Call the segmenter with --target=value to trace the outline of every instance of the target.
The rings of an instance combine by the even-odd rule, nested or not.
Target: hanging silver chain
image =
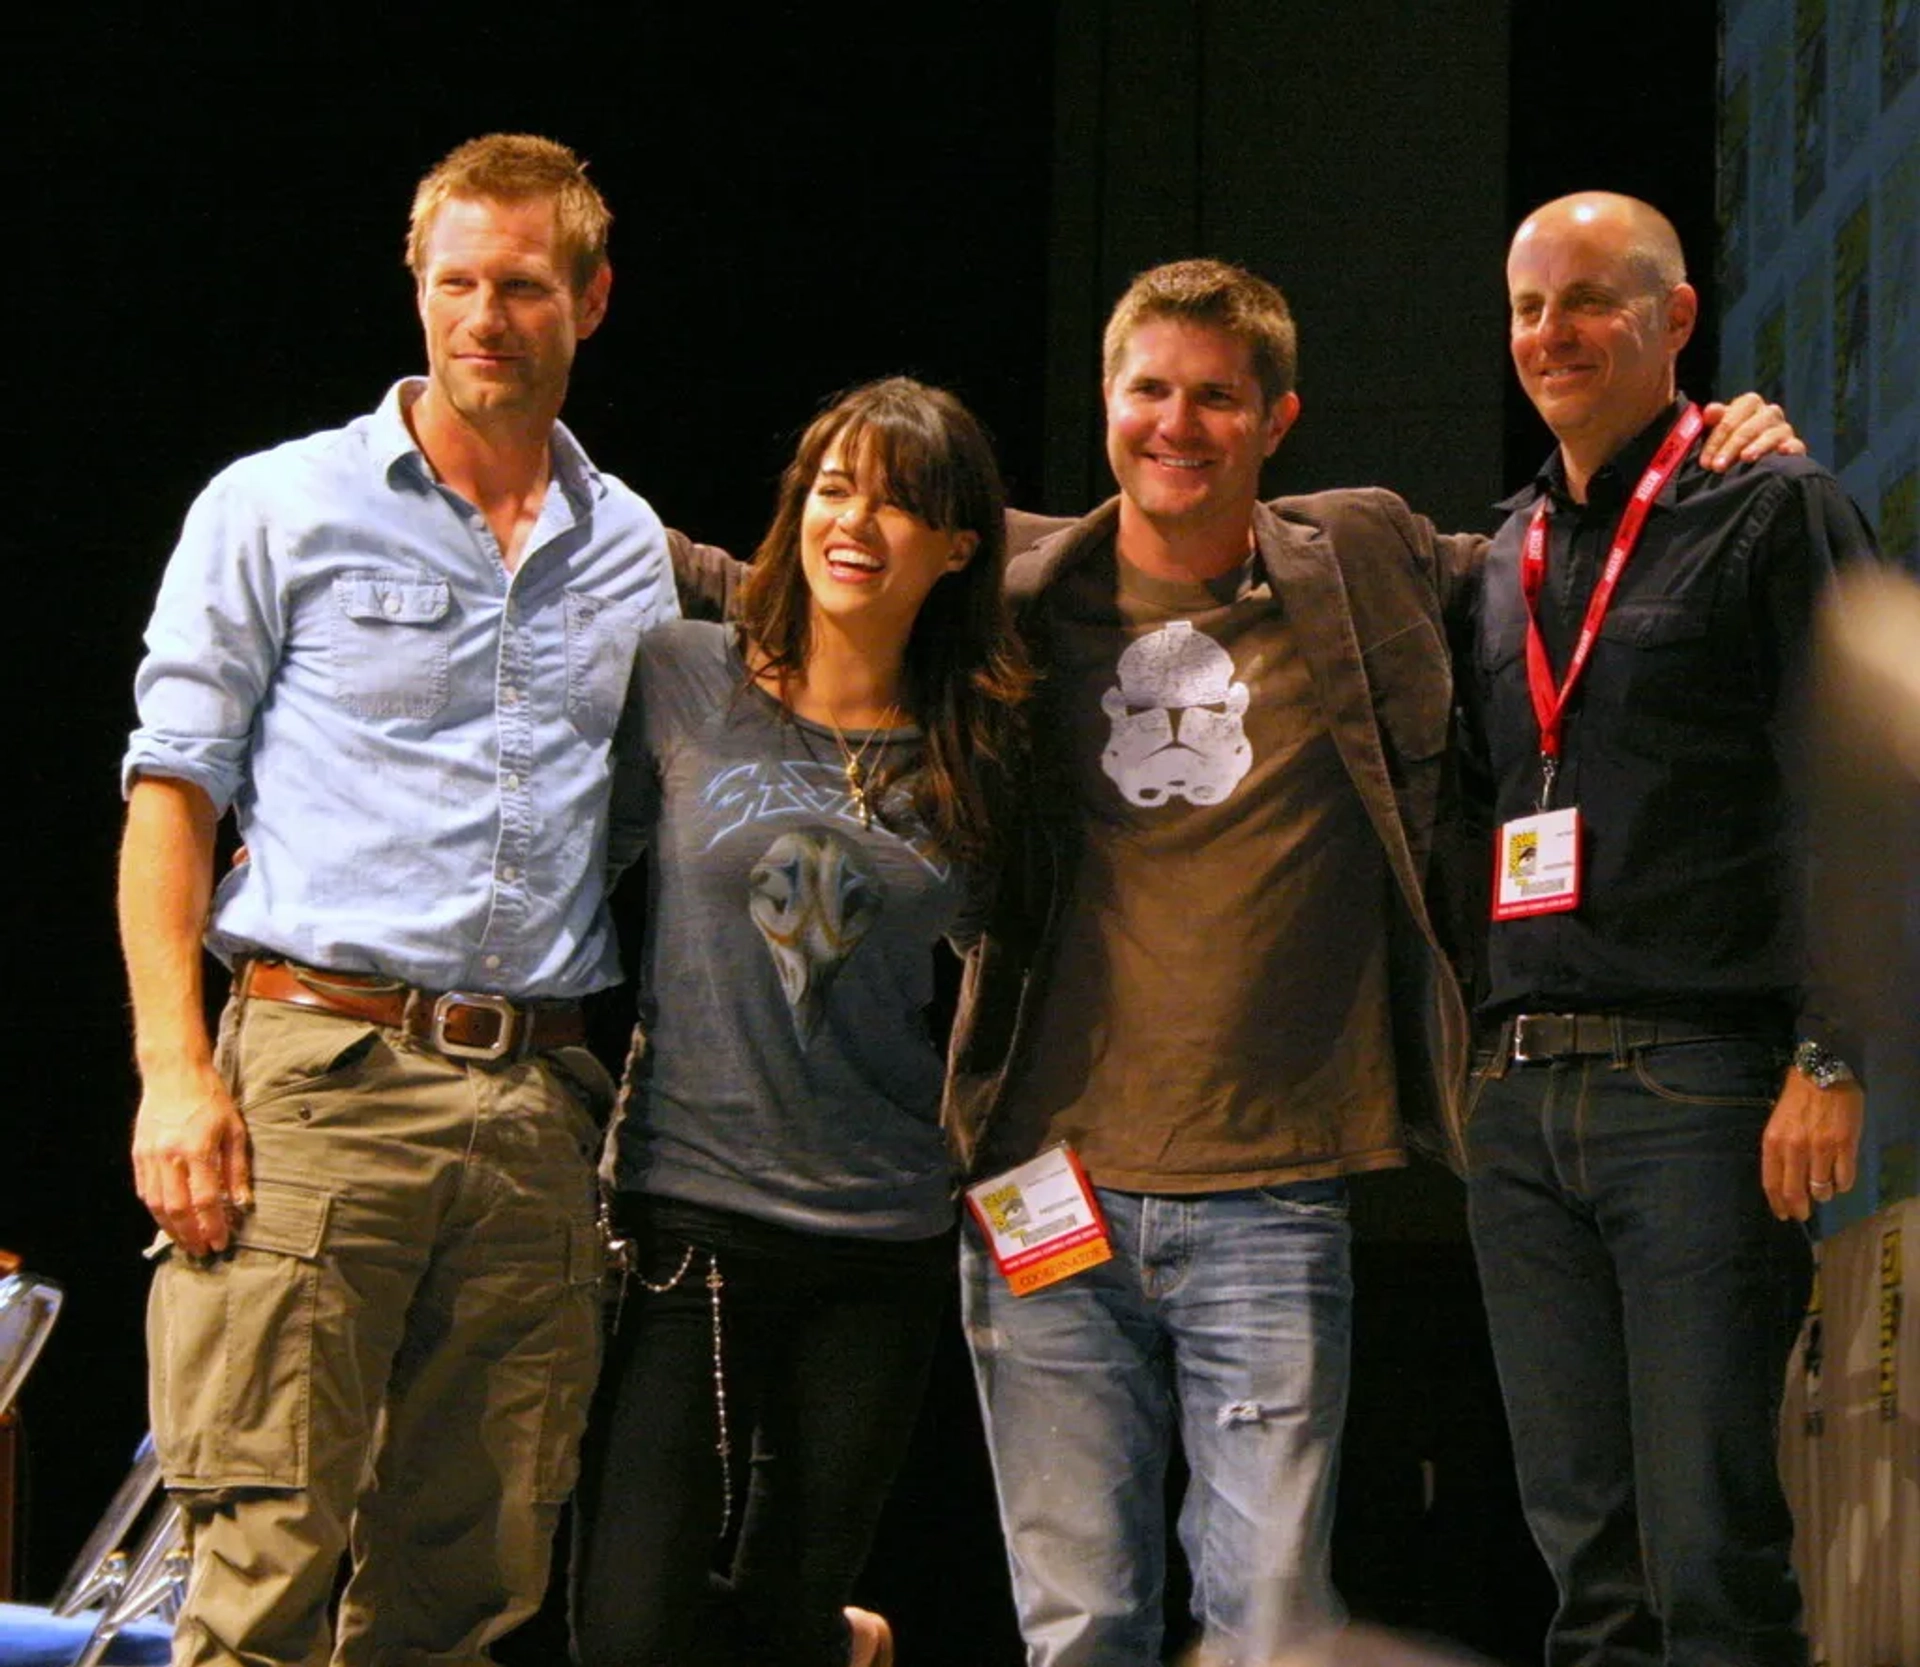
[[[724,1536],[732,1520],[731,1446],[724,1367],[722,1297],[725,1281],[715,1253],[708,1251],[705,1281],[709,1296],[712,1345],[712,1368],[717,1431],[715,1451],[720,1463],[723,1508],[719,1534]],[[687,1275],[697,1253],[695,1246],[687,1245],[677,1267],[663,1282],[650,1281],[640,1269],[637,1245],[614,1226],[610,1198],[603,1192],[599,1208],[599,1220],[609,1266],[618,1279],[611,1330],[617,1334],[623,1313],[628,1280],[635,1280],[649,1293],[662,1296],[676,1288]],[[628,1107],[636,1067],[645,1047],[644,1032],[636,1023],[617,1092],[613,1126],[618,1127]]]

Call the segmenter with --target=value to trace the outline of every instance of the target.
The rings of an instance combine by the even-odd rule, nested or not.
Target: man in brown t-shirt
[[[1213,261],[1185,261],[1144,274],[1120,302],[1106,334],[1108,450],[1120,498],[1020,554],[1010,576],[1027,636],[1046,671],[1033,721],[1039,749],[1035,852],[971,965],[955,1042],[952,1126],[976,1174],[989,1175],[1066,1141],[1087,1171],[1110,1232],[1112,1260],[1017,1298],[970,1229],[964,1299],[1030,1662],[1140,1667],[1160,1660],[1163,1474],[1177,1421],[1193,1480],[1180,1518],[1201,1622],[1221,1659],[1253,1658],[1340,1615],[1327,1564],[1334,1472],[1346,1398],[1350,1286],[1344,1175],[1405,1161],[1405,1112],[1451,1154],[1444,1087],[1461,1068],[1465,1017],[1423,897],[1452,701],[1443,620],[1467,605],[1481,543],[1441,538],[1388,493],[1365,491],[1259,505],[1259,471],[1297,417],[1293,327],[1283,297],[1259,278]]]
[[[954,1036],[947,1121],[972,1176],[986,1179],[1065,1142],[1083,1165],[1108,1228],[1112,1259],[1016,1297],[971,1224],[963,1242],[963,1302],[1031,1667],[1151,1667],[1160,1660],[1165,1466],[1177,1425],[1192,1477],[1179,1522],[1211,1662],[1257,1661],[1341,1616],[1328,1568],[1335,1467],[1346,1402],[1351,1292],[1344,1176],[1402,1163],[1415,1144],[1459,1165],[1457,1099],[1468,1035],[1462,999],[1428,903],[1453,700],[1447,643],[1473,609],[1484,541],[1440,536],[1390,493],[1361,489],[1259,503],[1259,471],[1297,417],[1294,328],[1280,292],[1251,274],[1215,261],[1183,261],[1142,274],[1117,305],[1104,341],[1108,452],[1121,494],[1078,523],[1016,521],[1009,584],[1044,679],[1036,699],[1032,837],[969,964]],[[1727,429],[1712,444],[1729,461],[1750,431]]]

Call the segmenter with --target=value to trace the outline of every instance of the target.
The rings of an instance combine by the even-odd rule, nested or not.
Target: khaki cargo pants
[[[592,1055],[572,1048],[492,1067],[450,1061],[365,1022],[258,1000],[230,1005],[221,1029],[221,1061],[250,1128],[256,1201],[226,1254],[199,1261],[168,1250],[157,1265],[148,1314],[151,1417],[167,1482],[188,1518],[194,1565],[172,1659],[187,1663],[341,1663],[346,1667],[485,1662],[488,1644],[534,1610],[544,1595],[557,1510],[574,1483],[577,1445],[599,1359],[594,1124],[612,1087]],[[353,1560],[334,1642],[328,1611],[344,1549]]]

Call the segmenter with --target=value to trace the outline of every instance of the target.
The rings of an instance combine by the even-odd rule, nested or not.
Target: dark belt
[[[372,976],[305,967],[281,961],[249,960],[241,970],[237,988],[242,995],[330,1013],[400,1030],[415,1042],[451,1058],[493,1063],[557,1047],[583,1044],[587,1038],[584,1018],[578,1002],[516,1003],[496,995],[458,991],[435,993]]]
[[[1504,1023],[1511,1036],[1502,1051],[1514,1064],[1533,1064],[1586,1057],[1609,1056],[1629,1049],[1753,1033],[1762,1027],[1732,1023],[1704,1024],[1693,1020],[1600,1013],[1531,1013],[1516,1015]]]

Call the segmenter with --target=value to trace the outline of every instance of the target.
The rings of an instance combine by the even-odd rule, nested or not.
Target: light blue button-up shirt
[[[597,471],[564,427],[552,433],[553,482],[513,575],[479,511],[437,480],[402,417],[403,383],[367,418],[235,462],[194,503],[161,585],[136,683],[139,722],[123,764],[123,786],[142,773],[189,780],[234,814],[249,857],[218,884],[208,942],[221,957],[264,952],[327,968],[383,973],[421,986],[531,997],[576,997],[619,977],[604,881],[610,743],[641,631],[679,614],[663,530],[651,508],[616,479]]]

